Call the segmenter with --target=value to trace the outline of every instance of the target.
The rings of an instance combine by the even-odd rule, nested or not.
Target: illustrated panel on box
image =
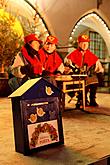
[[[28,135],[29,148],[31,149],[40,147],[46,145],[54,143],[59,142],[59,137],[58,124],[59,106],[59,102],[57,97],[52,97],[54,98],[43,98],[32,100],[25,100],[21,102],[22,106],[23,114],[25,129],[27,129]]]

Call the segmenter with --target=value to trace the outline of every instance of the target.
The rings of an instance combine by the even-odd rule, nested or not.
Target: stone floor
[[[110,156],[110,94],[97,93],[97,102],[101,105],[97,108],[91,108],[89,109],[89,113],[80,111],[81,110],[72,110],[63,112],[62,115],[64,135],[64,139],[65,143],[64,145],[52,148],[32,154],[31,156],[25,156],[22,154],[15,152],[14,139],[13,123],[12,116],[11,104],[11,100],[5,97],[6,98],[0,98],[0,165],[56,165],[87,165],[91,163],[101,159],[106,156]]]

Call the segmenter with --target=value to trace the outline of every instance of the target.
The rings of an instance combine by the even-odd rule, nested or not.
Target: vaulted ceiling
[[[50,33],[57,36],[59,40],[59,46],[67,46],[69,42],[69,38],[71,37],[71,34],[77,24],[78,25],[73,36],[73,38],[78,36],[81,32],[85,31],[89,28],[90,28],[98,32],[102,37],[106,43],[110,55],[110,49],[109,51],[110,39],[109,31],[110,23],[110,13],[109,11],[110,1],[106,0],[102,0],[100,5],[98,9],[97,7],[97,0],[83,0],[83,4],[81,0],[30,0],[8,0],[8,5],[9,3],[8,10],[12,11],[21,15],[25,18],[32,20],[35,15],[36,11],[37,12],[41,15],[40,16],[46,25],[46,27]],[[88,13],[92,13],[95,11],[102,19],[102,20],[107,23],[103,25],[98,19],[92,16],[82,20],[82,18]],[[81,23],[79,24],[77,23],[80,22]],[[82,22],[79,21],[81,20],[81,18]],[[106,26],[105,28],[103,27]]]

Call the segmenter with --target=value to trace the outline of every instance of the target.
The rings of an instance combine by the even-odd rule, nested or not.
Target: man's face
[[[79,42],[78,45],[81,49],[85,51],[86,50],[88,49],[89,43],[87,42]]]
[[[37,51],[39,50],[40,44],[38,41],[32,41],[31,43],[31,47]]]
[[[53,53],[56,48],[56,45],[48,42],[46,42],[43,47],[44,48],[46,52],[51,53]]]

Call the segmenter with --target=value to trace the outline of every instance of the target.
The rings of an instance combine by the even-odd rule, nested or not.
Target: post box
[[[62,122],[62,118],[60,106],[60,101],[61,91],[55,86],[43,78],[34,78],[36,79],[31,79],[27,81],[9,96],[10,99],[11,97],[12,107],[13,120],[14,130],[15,148],[16,152],[24,153],[22,154],[26,155],[30,155],[32,152],[39,151],[46,148],[51,146],[55,146],[60,144],[64,144],[63,129]]]

